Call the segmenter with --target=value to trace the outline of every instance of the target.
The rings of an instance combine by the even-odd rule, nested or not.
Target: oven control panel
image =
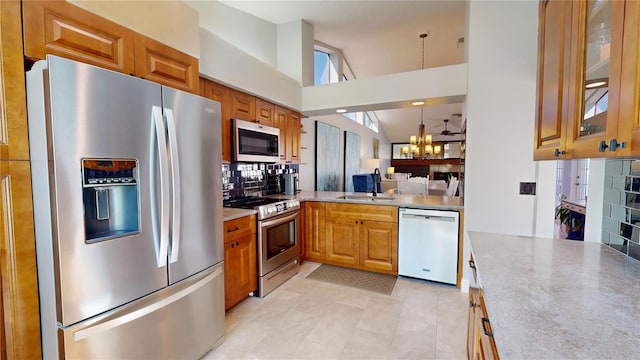
[[[297,200],[285,200],[273,203],[266,205],[261,206],[257,209],[259,214],[259,219],[264,219],[283,214],[290,212],[294,212],[300,208],[300,202]]]

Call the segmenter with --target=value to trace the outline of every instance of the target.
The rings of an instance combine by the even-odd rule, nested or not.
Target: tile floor
[[[298,274],[264,298],[249,298],[226,313],[226,332],[224,344],[204,355],[203,359],[461,359],[466,359],[467,294],[461,293],[456,287],[399,277],[391,296],[312,280],[305,277],[320,264],[304,262]]]

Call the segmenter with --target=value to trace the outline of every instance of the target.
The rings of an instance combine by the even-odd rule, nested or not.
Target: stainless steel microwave
[[[280,129],[246,121],[235,119],[233,121],[233,147],[234,161],[239,162],[268,162],[272,163],[279,161],[279,143]]]

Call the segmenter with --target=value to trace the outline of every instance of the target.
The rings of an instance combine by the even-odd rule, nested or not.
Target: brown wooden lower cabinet
[[[306,235],[304,231],[305,227],[305,208],[303,203],[300,207],[299,213],[298,228],[297,227],[298,241],[300,252],[299,261],[301,262],[306,259],[306,240],[305,242]]]
[[[325,262],[339,265],[348,265],[355,266],[359,264],[359,224],[360,220],[337,218],[327,218],[325,223],[326,241],[326,253]]]
[[[28,161],[0,161],[0,290],[2,297],[0,312],[1,327],[0,352],[0,359],[41,359],[41,349],[39,307],[32,200],[31,188],[30,165]]]
[[[306,259],[319,262],[324,262],[326,251],[325,228],[325,204],[322,202],[305,202],[304,205],[304,236]]]
[[[241,302],[249,296],[249,294],[257,290],[256,227],[256,219],[254,215],[228,221],[224,223],[224,250],[225,292],[225,310],[229,309]]]
[[[307,259],[323,263],[389,274],[397,275],[398,271],[398,207],[389,206],[336,203],[305,202],[305,243]]]
[[[360,257],[359,262],[362,267],[369,270],[397,274],[398,270],[398,240],[398,223],[386,222],[363,221],[360,226]]]
[[[469,291],[468,333],[467,350],[468,359],[499,359],[499,357],[487,311],[484,302],[481,289],[472,287]]]

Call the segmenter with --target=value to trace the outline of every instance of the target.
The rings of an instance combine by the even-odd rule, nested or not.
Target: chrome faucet
[[[374,170],[373,177],[373,187],[372,196],[376,197],[377,195],[377,189],[378,179],[380,175],[380,171],[379,168],[375,168]]]

